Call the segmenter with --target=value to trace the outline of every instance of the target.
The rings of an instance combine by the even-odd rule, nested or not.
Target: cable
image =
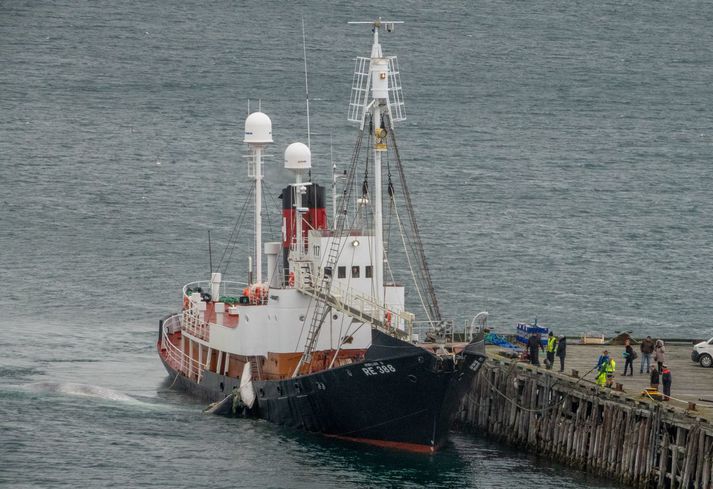
[[[484,376],[486,381],[494,391],[516,407],[527,412],[544,412],[559,406],[561,401],[561,399],[556,402],[542,408],[531,409],[521,405],[516,401],[500,391],[487,377],[481,374],[481,376]],[[506,375],[508,379],[518,364],[515,360]],[[594,370],[594,367],[580,378],[573,386],[576,386],[585,379],[586,376]],[[551,385],[547,387],[551,389],[560,382],[561,379],[558,379]],[[468,394],[473,400],[472,394]]]

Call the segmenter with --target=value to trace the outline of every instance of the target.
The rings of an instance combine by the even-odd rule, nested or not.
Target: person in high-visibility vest
[[[607,383],[607,370],[609,366],[610,358],[607,350],[604,350],[600,356],[597,362],[596,368],[598,373],[595,381],[597,385],[604,387]]]
[[[608,363],[606,367],[606,386],[611,387],[613,383],[614,375],[616,364],[615,360],[612,358],[610,358]]]
[[[550,330],[548,337],[546,351],[546,368],[551,370],[554,363],[555,355],[557,349],[557,345],[558,341],[553,332]]]

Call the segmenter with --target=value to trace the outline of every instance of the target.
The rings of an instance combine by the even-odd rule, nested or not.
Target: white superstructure
[[[282,242],[262,243],[262,195],[263,161],[266,146],[273,143],[271,119],[262,112],[251,112],[245,122],[244,142],[248,145],[248,176],[254,180],[255,279],[244,284],[223,281],[220,273],[213,273],[210,283],[187,285],[184,289],[181,348],[189,363],[214,361],[215,354],[221,357],[216,368],[226,370],[231,366],[224,360],[234,354],[244,359],[259,359],[263,366],[276,356],[293,366],[293,376],[312,361],[312,352],[331,352],[333,364],[340,352],[364,350],[370,346],[372,326],[405,337],[412,327],[414,316],[405,310],[405,291],[402,285],[384,284],[384,263],[382,158],[387,150],[387,136],[391,122],[405,119],[396,59],[383,55],[378,33],[382,29],[392,30],[397,22],[373,21],[373,42],[370,58],[357,58],[348,119],[359,123],[362,129],[370,121],[373,188],[352,202],[342,202],[340,209],[355,207],[371,213],[372,221],[355,221],[357,227],[348,227],[334,205],[337,216],[329,229],[323,202],[323,189],[305,178],[312,167],[310,147],[298,141],[288,145],[284,152],[284,166],[293,176],[293,182],[282,192],[287,204],[283,207]],[[267,275],[263,283],[263,251],[266,255]],[[333,175],[332,182],[335,194],[337,177]],[[201,291],[211,290],[210,299]]]

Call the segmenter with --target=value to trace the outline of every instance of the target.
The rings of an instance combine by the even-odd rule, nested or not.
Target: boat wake
[[[47,382],[38,382],[26,385],[28,390],[39,393],[46,393],[70,396],[76,396],[93,398],[103,400],[121,402],[128,402],[146,404],[139,400],[121,392],[100,386],[77,383]]]

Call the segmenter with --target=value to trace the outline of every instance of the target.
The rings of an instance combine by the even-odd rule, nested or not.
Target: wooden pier
[[[647,383],[638,371],[638,359],[634,376],[618,380],[620,390],[598,387],[591,380],[536,367],[499,356],[496,349],[488,349],[488,359],[465,401],[458,425],[463,429],[471,429],[540,455],[592,473],[615,479],[630,486],[644,488],[674,488],[713,489],[713,410],[687,400],[660,402],[640,397],[641,388],[633,385]],[[577,360],[580,376],[596,363],[596,358],[602,348],[569,346],[569,355]],[[706,386],[706,391],[692,394],[713,399],[713,369],[696,368],[689,359],[691,366],[700,378],[695,381]],[[694,383],[692,379],[687,381],[681,372],[674,380],[683,388]],[[684,353],[690,356],[690,347],[686,347],[671,357],[680,358]],[[629,388],[624,388],[628,379],[632,379]]]

